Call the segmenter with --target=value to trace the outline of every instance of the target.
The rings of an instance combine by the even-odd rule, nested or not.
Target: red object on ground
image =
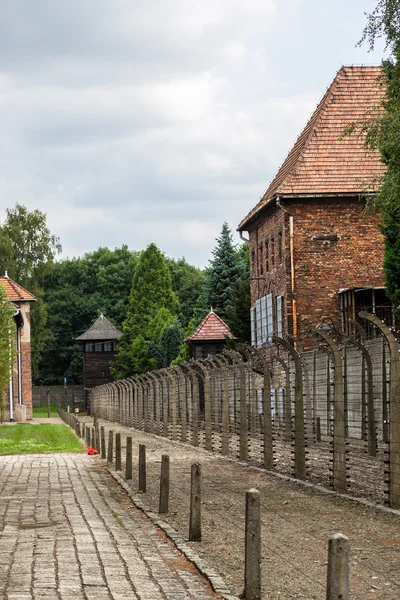
[[[89,445],[87,451],[88,455],[96,455],[100,453],[95,449],[90,446]]]

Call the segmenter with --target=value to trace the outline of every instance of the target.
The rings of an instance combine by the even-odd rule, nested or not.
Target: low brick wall
[[[80,412],[85,411],[84,390],[83,385],[74,385],[76,386],[69,385],[65,387],[61,385],[55,385],[53,386],[34,386],[32,389],[33,407],[43,406],[47,405],[47,399],[46,390],[50,390],[50,400],[51,404],[60,404],[65,410],[69,404],[71,412],[73,412],[75,408],[79,408]]]

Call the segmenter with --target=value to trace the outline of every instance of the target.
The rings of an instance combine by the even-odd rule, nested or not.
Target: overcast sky
[[[0,0],[0,217],[17,202],[47,212],[50,229],[60,237],[64,256],[73,257],[101,246],[116,247],[125,243],[132,249],[142,249],[153,241],[170,257],[184,256],[192,263],[204,267],[224,220],[234,229],[261,196],[341,64],[380,64],[382,47],[369,54],[366,47],[354,48],[365,23],[364,11],[371,11],[378,0],[135,0]]]

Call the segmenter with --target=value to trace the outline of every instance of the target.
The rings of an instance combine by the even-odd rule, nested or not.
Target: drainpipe
[[[12,364],[11,371],[9,385],[9,413],[10,421],[14,421],[13,399],[13,366]],[[12,345],[11,338],[12,332],[10,328],[9,333],[9,343],[10,357],[11,359],[12,351]]]
[[[17,326],[17,345],[18,367],[18,404],[22,406],[22,383],[21,362],[21,328]]]
[[[239,230],[239,235],[241,240],[242,240],[248,244],[249,244],[249,239],[245,238],[243,235],[243,234],[242,230]]]
[[[293,217],[290,212],[281,205],[281,201],[280,196],[277,196],[276,201],[277,207],[289,216],[289,244],[290,260],[291,280],[292,302],[293,326],[293,333],[294,337],[297,337],[297,309],[295,295],[295,281],[294,258],[294,221]]]

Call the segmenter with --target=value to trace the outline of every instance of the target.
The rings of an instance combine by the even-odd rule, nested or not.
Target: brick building
[[[342,67],[327,91],[275,177],[260,200],[239,225],[238,232],[248,231],[250,249],[252,318],[252,343],[257,346],[268,345],[271,334],[285,335],[290,334],[301,337],[308,323],[318,324],[324,316],[330,316],[342,327],[347,328],[347,318],[356,316],[360,308],[384,312],[388,310],[384,289],[383,258],[383,238],[378,228],[377,217],[364,215],[366,193],[374,193],[384,169],[377,152],[366,153],[362,139],[355,134],[341,137],[346,127],[352,123],[363,121],[384,95],[384,89],[378,80],[381,71],[380,67]]]
[[[234,338],[227,324],[214,312],[210,311],[195,330],[192,335],[184,340],[188,345],[191,358],[200,359],[206,358],[210,354],[216,354],[221,352],[226,345],[226,337]]]
[[[16,325],[15,332],[15,344],[17,353],[10,381],[8,396],[8,416],[10,420],[19,420],[32,419],[32,386],[31,363],[31,339],[30,316],[30,304],[37,300],[33,295],[6,275],[0,277],[0,281],[6,291],[6,297],[12,304],[15,308],[14,320]]]
[[[101,314],[92,326],[75,340],[82,343],[83,349],[84,371],[84,386],[87,400],[87,389],[113,381],[110,370],[110,365],[114,359],[116,353],[118,341],[123,333],[115,327]]]

